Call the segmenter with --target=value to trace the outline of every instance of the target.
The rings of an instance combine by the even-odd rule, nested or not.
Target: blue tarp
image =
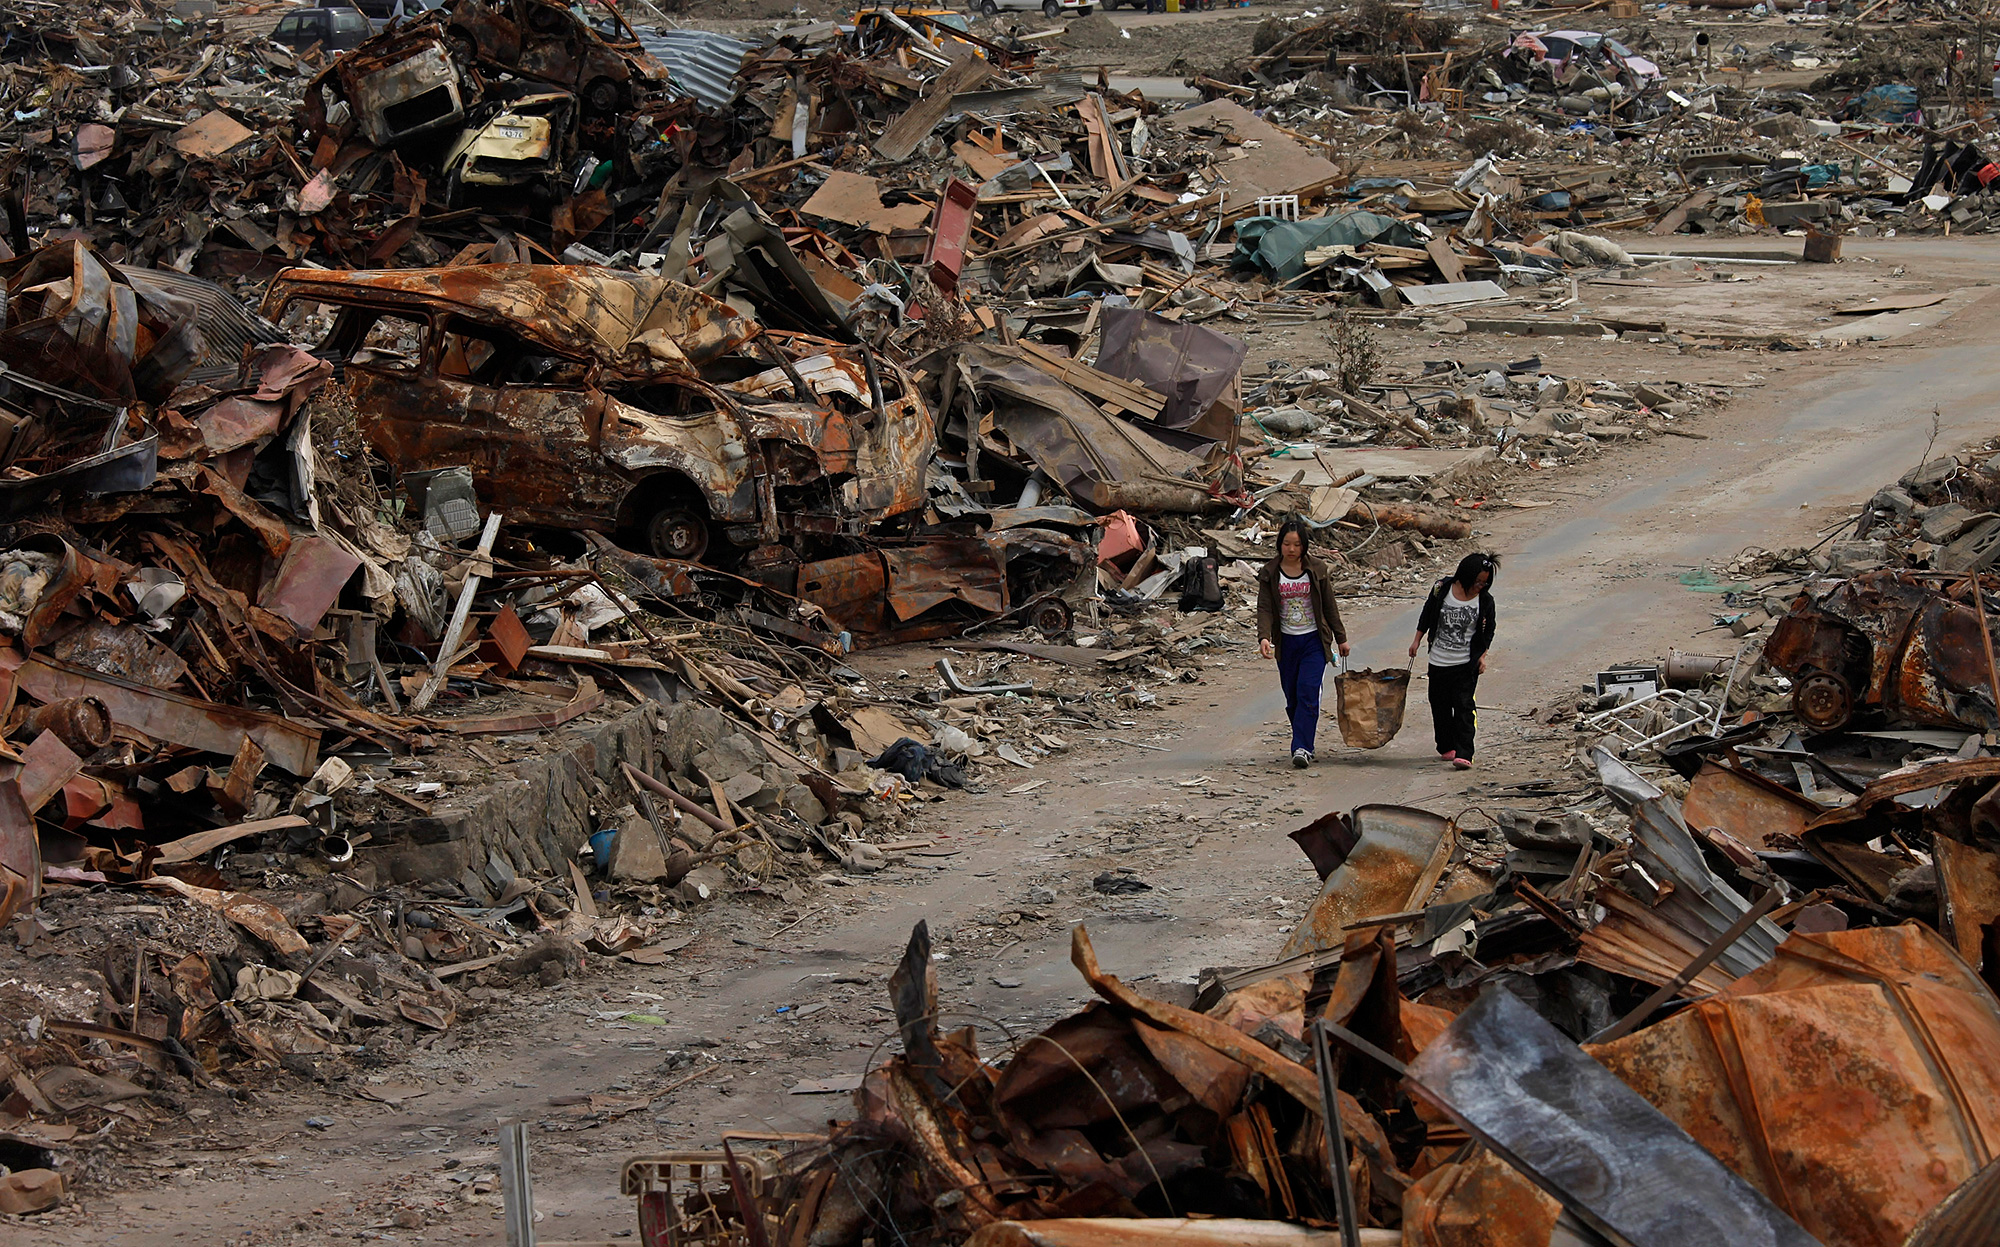
[[[1305,254],[1312,249],[1333,246],[1356,246],[1377,240],[1393,246],[1419,246],[1419,239],[1403,221],[1359,209],[1342,209],[1325,216],[1299,221],[1290,221],[1275,217],[1254,217],[1239,221],[1236,227],[1237,246],[1232,261],[1236,265],[1257,267],[1277,282],[1292,280],[1306,270]]]

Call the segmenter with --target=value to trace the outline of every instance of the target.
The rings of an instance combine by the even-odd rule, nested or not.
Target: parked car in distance
[[[394,17],[398,0],[352,0],[353,6],[363,13],[377,32],[385,28]],[[401,0],[404,20],[413,20],[426,12],[443,7],[443,0]]]
[[[367,40],[374,32],[368,18],[356,9],[349,7],[314,7],[294,10],[282,17],[269,36],[272,41],[299,51],[318,45],[329,52],[344,52]]]
[[[1065,17],[1085,16],[1093,11],[1093,4],[1085,0],[973,0],[972,6],[988,17],[994,16],[1003,11],[1016,11],[1040,9],[1046,17],[1053,19]]]

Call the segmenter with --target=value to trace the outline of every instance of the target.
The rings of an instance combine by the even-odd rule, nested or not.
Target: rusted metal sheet
[[[1677,1124],[1587,1055],[1511,992],[1492,985],[1409,1064],[1408,1082],[1417,1093],[1510,1162],[1598,1234],[1630,1247],[1822,1247],[1815,1239],[1741,1176],[1724,1165]]]
[[[1903,1247],[1960,1247],[1964,1245],[2000,1243],[2000,1159],[1990,1162],[1927,1215],[1904,1242]]]
[[[1953,941],[1961,957],[1976,970],[1983,967],[1983,928],[2000,920],[2000,852],[1955,840],[1941,834],[1933,836],[1933,854],[1938,877],[1942,931]]]
[[[1346,926],[1364,919],[1423,907],[1447,864],[1455,840],[1449,819],[1417,808],[1389,805],[1364,805],[1354,810],[1351,817],[1353,844],[1335,868],[1324,877],[1320,893],[1281,951],[1283,956],[1341,948],[1348,935]]]
[[[1812,829],[1833,828],[1846,824],[1863,822],[1871,816],[1876,807],[1897,797],[1915,794],[1934,787],[1944,787],[1971,781],[2000,777],[2000,757],[1987,756],[1939,763],[1888,776],[1867,785],[1853,803],[1820,814],[1810,825]]]
[[[1176,1217],[1108,1218],[1056,1218],[1028,1221],[995,1221],[982,1227],[966,1240],[965,1247],[1340,1247],[1343,1240],[1339,1230],[1316,1229],[1283,1221],[1234,1218],[1180,1218]],[[1403,1237],[1400,1231],[1366,1228],[1360,1230],[1361,1247],[1402,1247]]]
[[[243,708],[201,701],[48,660],[28,659],[14,673],[18,689],[43,702],[82,696],[97,697],[111,712],[114,722],[150,737],[233,758],[246,735],[264,750],[268,763],[296,776],[309,776],[314,769],[321,731],[280,716]]]
[[[332,541],[312,535],[292,542],[274,576],[265,585],[258,598],[258,605],[293,624],[300,640],[310,637],[354,573],[361,567],[361,559]]]
[[[1829,1247],[1896,1247],[1929,1210],[1991,1161],[2000,1142],[2000,1004],[1939,935],[1915,923],[1902,926],[1791,936],[1768,965],[1675,1016],[1592,1051],[1602,1063]],[[1723,1233],[1714,1242],[1745,1241]]]
[[[0,926],[12,920],[12,916],[30,907],[40,894],[44,867],[36,824],[20,793],[17,774],[0,774]],[[0,771],[18,771],[19,763],[0,761]]]
[[[1404,1197],[1403,1247],[1549,1247],[1562,1204],[1492,1152],[1482,1148],[1469,1159],[1440,1166],[1415,1181]]]
[[[1798,839],[1810,821],[1823,812],[1821,807],[1792,791],[1749,772],[1704,759],[1682,803],[1682,818],[1691,828],[1718,828],[1747,846],[1765,848],[1773,835]]]
[[[1822,732],[1845,726],[1858,715],[1878,717],[1891,723],[1988,731],[2000,726],[2000,713],[1996,713],[1980,614],[1961,579],[1940,590],[1937,580],[1909,572],[1877,571],[1838,582],[1817,595],[1803,594],[1778,622],[1764,651],[1770,666],[1794,679],[1793,706],[1807,725]]]

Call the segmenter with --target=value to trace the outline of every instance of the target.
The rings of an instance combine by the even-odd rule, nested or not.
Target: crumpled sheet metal
[[[1456,839],[1449,819],[1418,808],[1389,805],[1363,805],[1352,814],[1353,845],[1323,881],[1321,891],[1282,949],[1283,956],[1342,947],[1349,934],[1347,925],[1384,914],[1404,912],[1424,905],[1447,865]]]
[[[799,569],[799,595],[823,609],[853,632],[869,635],[896,631],[945,603],[961,602],[977,613],[974,618],[996,616],[1008,609],[1005,568],[994,550],[982,539],[935,539],[912,547],[888,547],[806,564]]]
[[[1611,1074],[1513,994],[1494,984],[1410,1063],[1407,1080],[1415,1091],[1521,1170],[1583,1222],[1615,1243],[1646,1247],[1820,1247],[1816,1240],[1659,1110]]]
[[[1344,1242],[1338,1229],[1319,1229],[1283,1221],[1234,1218],[1055,1218],[1033,1221],[995,1221],[982,1227],[966,1240],[965,1247],[1339,1247]],[[1361,1247],[1400,1247],[1404,1240],[1401,1231],[1365,1228],[1359,1230]]]
[[[1415,1181],[1404,1197],[1403,1247],[1548,1247],[1561,1211],[1561,1204],[1491,1150],[1480,1148],[1466,1160],[1440,1165]]]
[[[957,363],[964,384],[993,410],[982,423],[981,436],[996,432],[1058,482],[1071,498],[1101,513],[1119,510],[1194,513],[1213,504],[1208,486],[1198,479],[1202,461],[1098,410],[1080,395],[1024,360],[1019,349],[969,344],[961,349]]]
[[[1877,710],[1893,723],[1984,731],[2000,728],[2000,713],[1996,713],[1979,611],[1966,599],[1963,581],[1940,590],[1935,580],[1886,569],[1840,581],[1815,597],[1804,594],[1774,628],[1764,653],[1771,666],[1796,680],[1795,706],[1814,693],[1807,680],[1818,675],[1844,684],[1849,714]],[[1802,714],[1812,726],[1825,731],[1844,725],[1848,717],[1831,710]]]
[[[417,308],[452,311],[483,324],[505,327],[560,353],[594,358],[615,375],[634,380],[696,373],[701,367],[742,347],[759,333],[757,324],[736,315],[726,304],[678,282],[643,274],[590,266],[509,264],[418,269],[341,271],[288,268],[273,281],[262,306],[269,316],[293,299],[343,301],[363,291],[370,299],[391,299]]]
[[[1912,922],[1903,926],[1790,936],[1769,964],[1673,1017],[1593,1050],[1593,1055],[1829,1247],[1896,1247],[1931,1209],[1994,1157],[2000,1146],[2000,1003],[1934,931]]]
[[[2000,1159],[1989,1163],[1928,1214],[1905,1241],[1903,1247],[1960,1247],[1964,1244],[2000,1243]]]
[[[1229,390],[1239,373],[1248,348],[1244,341],[1200,326],[1171,320],[1142,308],[1105,308],[1102,312],[1102,345],[1094,366],[1119,379],[1135,381],[1168,399],[1156,422],[1168,428],[1187,429]]]
[[[1752,849],[1765,848],[1773,836],[1797,839],[1805,830],[1808,822],[1822,811],[1819,806],[1796,793],[1744,769],[1726,766],[1704,759],[1682,803],[1682,818],[1689,827],[1718,828]]]
[[[1632,805],[1632,858],[1657,883],[1673,886],[1651,906],[1623,895],[1608,902],[1599,896],[1607,911],[1601,921],[1583,934],[1579,961],[1658,984],[1667,982],[1688,961],[1747,912],[1751,904],[1710,870],[1676,811],[1656,795]],[[1747,974],[1770,959],[1785,933],[1767,918],[1758,921],[1715,960],[1701,981],[1713,984]]]

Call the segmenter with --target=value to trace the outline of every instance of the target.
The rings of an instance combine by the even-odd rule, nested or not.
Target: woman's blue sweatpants
[[[1319,635],[1315,632],[1296,636],[1281,634],[1278,640],[1278,666],[1288,717],[1292,727],[1292,750],[1314,751],[1317,724],[1320,714],[1321,694],[1326,662],[1325,652]]]

